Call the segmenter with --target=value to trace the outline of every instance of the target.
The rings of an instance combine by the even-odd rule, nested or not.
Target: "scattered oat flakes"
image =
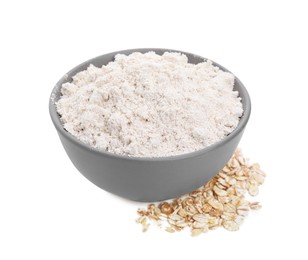
[[[259,185],[263,184],[266,175],[260,168],[259,164],[249,164],[247,159],[244,158],[240,150],[238,149],[224,168],[209,182],[200,188],[171,201],[165,202],[158,204],[149,204],[147,209],[139,209],[137,213],[141,216],[136,221],[142,225],[142,231],[146,232],[150,225],[146,220],[155,221],[161,228],[164,224],[166,231],[172,233],[183,230],[185,228],[191,228],[191,236],[196,236],[219,227],[223,227],[227,230],[232,231],[237,231],[250,210],[256,210],[261,208],[260,202],[250,202],[245,199],[245,194],[248,192],[252,196],[256,196],[259,191]]]

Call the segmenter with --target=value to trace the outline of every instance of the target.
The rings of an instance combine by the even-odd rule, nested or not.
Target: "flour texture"
[[[187,56],[180,53],[166,52],[162,55],[158,55],[153,52],[142,54],[137,52],[127,56],[122,54],[116,55],[114,61],[99,68],[92,65],[74,76],[72,82],[64,83],[61,89],[62,96],[56,104],[58,112],[66,130],[81,141],[93,147],[116,154],[140,157],[159,157],[172,156],[191,152],[205,148],[223,139],[235,129],[243,112],[242,103],[237,91],[233,90],[235,78],[232,74],[222,71],[208,60],[196,65],[188,63]]]

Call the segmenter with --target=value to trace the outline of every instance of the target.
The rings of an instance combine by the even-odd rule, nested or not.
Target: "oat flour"
[[[100,68],[90,65],[87,70],[80,72],[74,76],[72,82],[63,84],[61,91],[62,95],[57,104],[57,109],[66,130],[83,142],[93,147],[114,153],[124,155],[143,157],[160,157],[177,155],[202,149],[219,141],[235,129],[243,112],[242,105],[237,91],[233,91],[234,76],[212,65],[210,60],[196,65],[188,63],[187,57],[183,54],[166,52],[162,55],[158,55],[153,52],[142,54],[137,52],[127,56],[120,54],[116,55],[115,60]]]

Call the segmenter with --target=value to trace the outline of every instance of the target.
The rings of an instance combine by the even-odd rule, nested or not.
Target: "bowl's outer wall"
[[[138,201],[159,201],[176,197],[191,191],[199,187],[212,178],[225,164],[229,159],[236,148],[242,135],[243,131],[223,146],[217,148],[197,157],[168,161],[138,161],[104,157],[97,153],[91,153],[60,134],[60,138],[67,153],[76,168],[87,178],[102,189],[123,197]]]
[[[199,187],[212,178],[216,173],[220,171],[231,157],[237,146],[245,129],[245,125],[231,138],[227,138],[223,144],[198,155],[185,158],[181,157],[170,160],[136,160],[106,156],[90,149],[79,145],[76,141],[69,138],[61,131],[56,127],[62,143],[69,157],[77,169],[89,180],[101,188],[115,194],[132,200],[141,201],[159,201],[180,196]],[[71,80],[72,76],[80,71],[84,70],[91,64],[96,66],[100,66],[114,60],[115,52],[92,59],[84,63],[72,70],[64,77],[59,81],[53,93],[53,103],[60,98],[60,88],[63,83]],[[248,94],[239,88],[240,80],[236,79],[234,88],[239,91],[244,108],[248,105],[250,114],[250,102]],[[153,50],[158,54],[162,54],[166,51],[174,51],[166,49],[137,49],[118,52],[119,53],[129,54],[136,51],[145,52]],[[189,53],[181,52],[187,55],[190,63],[198,63],[204,61],[204,59]],[[55,113],[55,107],[50,107],[51,115]],[[226,71],[222,66],[213,63]]]

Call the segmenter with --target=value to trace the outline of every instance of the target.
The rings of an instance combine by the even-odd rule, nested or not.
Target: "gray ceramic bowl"
[[[119,53],[128,54],[135,52],[139,52],[144,53],[150,51],[154,51],[160,55],[167,51],[175,51],[168,49],[132,49],[106,54],[87,61],[77,66],[62,77],[53,89],[50,100],[49,107],[51,118],[56,128],[61,141],[70,159],[75,166],[86,178],[99,187],[114,194],[133,200],[140,201],[159,201],[179,196],[195,189],[201,186],[212,178],[215,174],[221,170],[231,157],[237,146],[241,138],[250,115],[251,107],[249,95],[242,83],[236,77],[234,89],[238,91],[243,103],[244,112],[237,127],[234,131],[221,141],[214,144],[207,148],[194,152],[176,156],[156,158],[140,158],[124,156],[102,151],[92,148],[78,140],[64,129],[59,116],[56,110],[55,102],[60,98],[60,90],[63,83],[71,81],[73,76],[77,73],[85,69],[91,64],[98,66],[104,65],[114,60],[114,56]],[[190,63],[196,64],[206,60],[200,56],[180,51],[176,51],[186,54]],[[228,71],[217,63],[213,63],[224,71]]]

